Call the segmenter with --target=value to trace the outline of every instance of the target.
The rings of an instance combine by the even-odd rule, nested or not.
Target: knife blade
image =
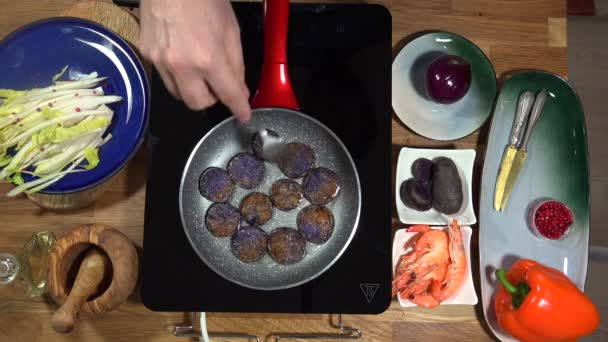
[[[504,211],[506,204],[514,185],[517,178],[520,172],[527,155],[527,152],[509,147],[510,152],[512,152],[510,155],[511,160],[509,170],[505,173],[504,180],[503,193],[501,199],[500,205],[498,211]]]
[[[524,128],[535,99],[534,93],[530,91],[524,91],[519,98],[516,112],[513,123],[508,145],[505,149],[501,163],[495,187],[494,202],[494,207],[496,211],[501,211],[502,204],[504,199],[508,176],[511,171],[517,150],[521,143],[524,133]]]
[[[506,181],[504,196],[501,204],[500,211],[504,211],[507,201],[525,161],[527,154],[527,145],[533,130],[546,102],[547,92],[544,88],[536,97],[522,141],[514,156],[511,171],[510,171]]]

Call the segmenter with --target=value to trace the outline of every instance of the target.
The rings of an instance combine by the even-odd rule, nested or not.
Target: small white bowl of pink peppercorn
[[[528,226],[531,232],[536,236],[542,239],[555,240],[560,240],[566,237],[574,221],[574,218],[571,210],[564,204],[555,200],[540,200],[531,206],[528,217]]]

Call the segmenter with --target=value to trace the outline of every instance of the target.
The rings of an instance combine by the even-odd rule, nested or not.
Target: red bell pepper
[[[599,325],[600,319],[598,310],[588,297],[563,273],[558,270],[543,265],[528,259],[521,259],[515,263],[507,273],[502,269],[496,270],[496,276],[500,283],[499,291],[495,301],[495,310],[498,322],[503,329],[514,337],[524,342],[533,341],[573,341],[580,337],[591,334]]]

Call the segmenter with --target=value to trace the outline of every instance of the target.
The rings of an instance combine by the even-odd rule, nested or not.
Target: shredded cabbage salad
[[[111,134],[104,135],[112,120],[114,113],[107,105],[122,100],[120,96],[106,95],[99,84],[106,79],[93,72],[76,80],[59,81],[68,66],[52,78],[53,85],[43,88],[36,88],[29,90],[0,89],[0,169],[0,179],[17,185],[6,196],[15,196],[21,193],[35,193],[55,183],[68,174],[94,169],[99,163],[99,148],[111,139]],[[25,182],[22,174],[34,175],[33,180]]]

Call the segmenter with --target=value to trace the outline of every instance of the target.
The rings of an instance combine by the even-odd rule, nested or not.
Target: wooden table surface
[[[406,37],[418,31],[440,29],[463,35],[479,45],[490,58],[500,78],[514,71],[524,69],[543,69],[567,76],[566,43],[566,0],[387,0],[374,2],[383,3],[392,12],[394,53],[400,50]],[[97,320],[80,322],[74,331],[65,335],[56,334],[51,328],[50,318],[57,306],[48,298],[29,299],[15,286],[0,289],[0,341],[180,341],[171,335],[172,327],[183,322],[186,315],[182,313],[159,313],[150,311],[141,304],[138,293],[116,310]],[[51,230],[60,236],[70,229],[84,223],[104,223],[120,228],[138,247],[142,246],[146,173],[146,150],[142,149],[106,194],[91,207],[71,213],[56,213],[42,210],[25,198],[10,199],[0,195],[0,251],[16,253],[32,233],[42,230]],[[385,313],[376,316],[346,315],[344,323],[362,329],[364,341],[440,340],[445,341],[491,340],[492,336],[484,322],[481,304],[474,306],[444,306],[434,309],[413,308],[403,309],[395,300]],[[291,331],[304,332],[329,332],[329,315],[249,314],[219,314],[209,313],[208,326],[211,331],[239,331],[253,333],[263,337],[270,333]],[[435,146],[457,148],[475,148],[477,152],[474,192],[479,191],[479,178],[488,130],[487,124],[470,136],[454,142],[438,142],[423,138],[413,133],[397,120],[393,114],[392,129],[393,180],[398,150],[404,146]],[[76,0],[0,0],[0,37],[33,20],[60,14]],[[472,251],[474,269],[477,264],[477,233],[475,232]],[[402,227],[393,208],[393,229]],[[1,184],[0,191],[3,195],[9,190],[9,185]],[[480,295],[478,274],[474,273],[477,292]]]

